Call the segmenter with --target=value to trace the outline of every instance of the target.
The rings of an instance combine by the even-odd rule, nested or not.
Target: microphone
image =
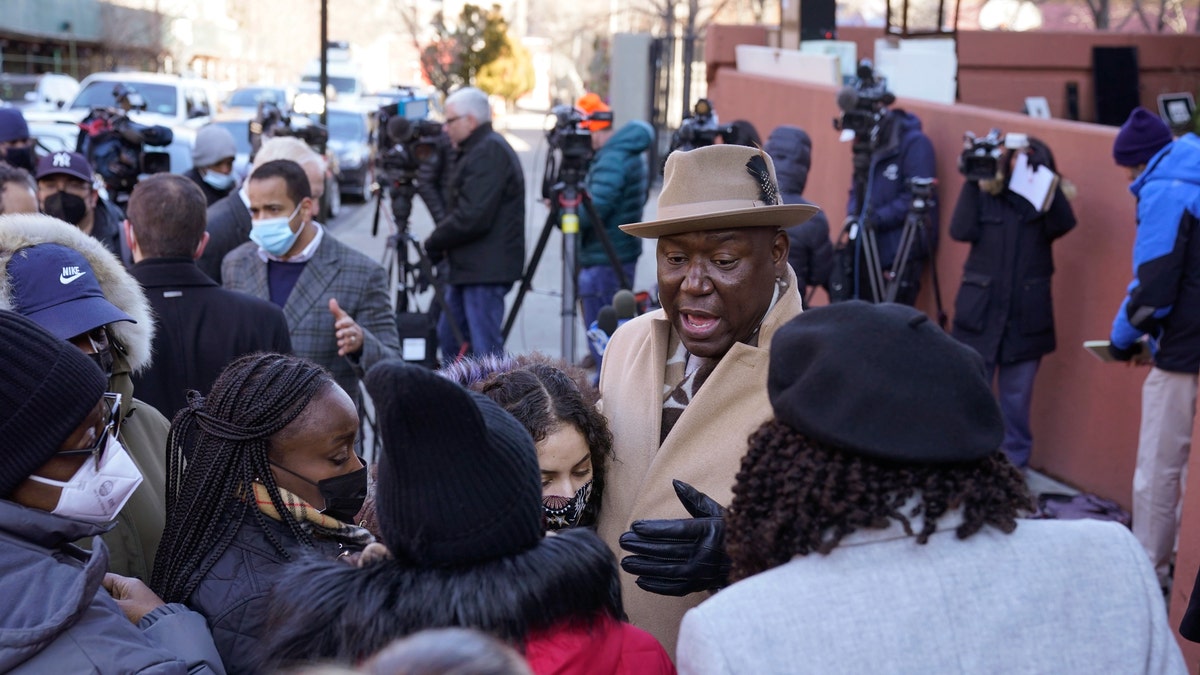
[[[388,136],[394,143],[399,143],[407,139],[411,129],[411,123],[406,118],[397,116],[389,119],[386,126]]]
[[[612,305],[616,320],[622,323],[637,316],[637,303],[635,295],[631,291],[622,289],[614,294]]]
[[[601,330],[608,336],[612,336],[618,326],[618,315],[612,306],[606,305],[599,310],[596,321],[597,327]]]
[[[839,108],[844,111],[851,111],[856,109],[858,105],[858,101],[859,97],[857,91],[854,87],[847,86],[842,88],[837,97],[837,104]]]

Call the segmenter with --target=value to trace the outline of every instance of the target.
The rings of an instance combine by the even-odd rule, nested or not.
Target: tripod
[[[502,339],[507,339],[526,293],[530,290],[533,277],[543,254],[551,232],[557,224],[563,234],[562,248],[561,355],[564,360],[573,363],[576,338],[576,238],[579,233],[578,209],[582,202],[591,221],[593,229],[602,245],[618,278],[621,288],[630,289],[631,284],[626,276],[610,239],[586,189],[580,185],[579,177],[574,175],[552,185],[551,191],[551,210],[543,227],[533,254],[522,278],[519,290],[502,330]]]
[[[416,296],[433,286],[433,299],[422,323],[430,324],[435,330],[437,323],[437,315],[443,312],[450,313],[445,299],[443,284],[434,272],[432,261],[409,229],[413,197],[417,190],[412,171],[404,171],[392,181],[388,191],[390,204],[389,232],[381,262],[385,268],[388,280],[395,278],[397,282],[395,308],[398,328],[401,328],[402,318],[411,314],[422,315]],[[372,236],[377,236],[381,217],[385,212],[382,207],[384,190],[377,183],[375,191],[375,208]],[[460,355],[467,350],[468,345],[457,323],[452,320],[448,322],[456,342],[460,345]],[[428,350],[436,351],[436,331],[434,343],[427,346],[426,362],[436,363],[436,357],[430,359]],[[410,249],[416,255],[415,263],[410,255]]]

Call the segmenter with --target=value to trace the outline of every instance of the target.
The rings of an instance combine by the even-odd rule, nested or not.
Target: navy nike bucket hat
[[[84,256],[74,249],[59,244],[43,243],[22,249],[14,254],[6,267],[11,285],[14,310],[35,322],[60,339],[67,340],[112,322],[121,321],[136,322],[132,317],[119,309],[105,298],[93,269]]]

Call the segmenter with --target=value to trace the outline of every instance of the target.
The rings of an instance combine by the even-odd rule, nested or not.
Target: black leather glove
[[[724,549],[724,508],[708,496],[682,481],[673,480],[672,484],[681,503],[693,518],[681,519],[637,520],[632,523],[631,529],[619,538],[620,547],[633,554],[622,559],[621,566],[625,571],[638,577],[635,583],[644,590],[668,596],[682,596],[698,591],[717,590],[728,585],[730,560]]]

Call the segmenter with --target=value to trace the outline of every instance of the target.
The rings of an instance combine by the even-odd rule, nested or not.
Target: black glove
[[[631,530],[620,537],[620,547],[633,554],[622,559],[621,566],[627,572],[637,576],[636,584],[644,590],[662,595],[681,596],[698,591],[717,590],[728,585],[730,561],[724,549],[724,508],[708,496],[682,481],[672,480],[673,486],[680,501],[693,519],[636,520],[632,523]]]
[[[1109,353],[1115,360],[1119,361],[1128,362],[1141,351],[1141,346],[1139,342],[1132,343],[1129,348],[1123,349],[1118,347],[1110,341],[1108,348]]]

